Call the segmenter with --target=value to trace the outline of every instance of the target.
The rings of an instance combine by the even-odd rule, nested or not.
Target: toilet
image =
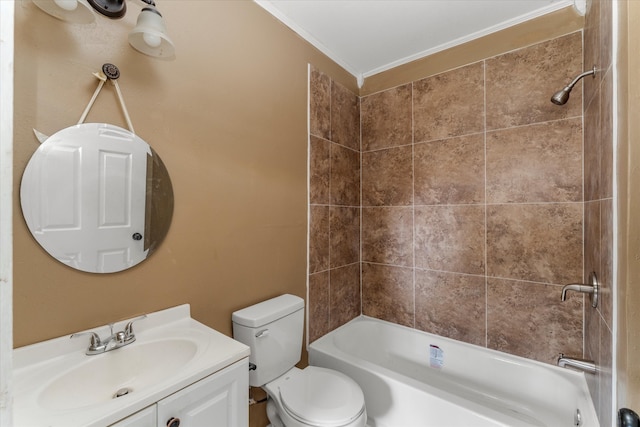
[[[367,419],[363,392],[355,381],[342,373],[329,369],[312,366],[301,369],[294,367],[301,357],[304,317],[304,300],[294,295],[284,294],[232,313],[233,333],[235,339],[249,346],[251,350],[249,380],[251,386],[263,388],[267,394],[267,414],[272,427],[365,427]]]

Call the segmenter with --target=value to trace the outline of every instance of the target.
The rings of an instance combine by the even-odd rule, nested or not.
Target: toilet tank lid
[[[289,294],[285,294],[280,296],[261,302],[232,313],[232,322],[247,327],[259,327],[272,322],[301,309],[304,308],[304,301],[302,298]]]

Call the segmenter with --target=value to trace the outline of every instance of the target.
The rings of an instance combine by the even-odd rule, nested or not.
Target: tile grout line
[[[382,151],[409,146],[410,145],[424,144],[451,140],[476,135],[501,132],[529,127],[539,126],[573,120],[582,119],[582,116],[578,115],[579,116],[574,116],[536,122],[522,124],[500,128],[490,129],[486,129],[486,116],[485,119],[484,127],[483,131],[466,133],[458,135],[419,141],[414,141],[416,135],[412,134],[412,143],[380,147],[367,150],[362,149],[362,153],[368,153]],[[354,151],[353,148],[339,144],[337,144]],[[412,121],[412,127],[413,125],[413,119]],[[320,137],[318,138],[325,139]]]
[[[416,269],[416,246],[415,205],[416,198],[415,193],[415,128],[414,105],[414,82],[411,82],[411,137],[412,159],[412,204],[411,202],[412,210],[412,248],[413,260],[412,264],[413,310],[413,328],[416,328],[417,324],[417,307],[416,300],[417,296]]]
[[[360,192],[359,215],[359,244],[358,251],[360,288],[360,314],[364,315],[364,297],[363,274],[363,259],[362,252],[363,242],[362,244],[363,236],[363,158],[363,153],[362,110],[362,97],[358,96],[359,118],[359,147],[360,183]]]
[[[312,148],[311,145],[311,94],[312,68],[310,62],[307,66],[307,124],[307,209],[307,213],[306,254],[306,288],[305,319],[304,323],[305,329],[306,348],[308,348],[310,341],[310,293],[310,282],[311,272],[310,264],[311,216],[311,166],[312,168],[311,159]]]
[[[329,212],[329,229],[328,250],[329,264],[327,281],[328,281],[327,325],[327,332],[331,332],[331,271],[332,267],[331,262],[331,207],[333,202],[332,193],[332,167],[333,139],[332,100],[332,93],[333,79],[329,77],[329,204],[328,208]]]
[[[489,315],[488,298],[489,294],[488,285],[488,239],[487,204],[487,104],[486,75],[487,61],[483,60],[483,78],[484,118],[483,123],[484,127],[483,131],[484,151],[484,271],[485,293],[485,340],[484,344],[488,349],[488,330],[489,324],[488,319]]]

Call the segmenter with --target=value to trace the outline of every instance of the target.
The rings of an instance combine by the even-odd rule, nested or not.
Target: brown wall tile
[[[358,151],[360,150],[360,122],[359,99],[356,95],[340,84],[332,80],[331,91],[331,137],[332,141],[343,145]]]
[[[600,143],[600,189],[599,194],[600,198],[613,198],[613,155],[614,157],[613,149],[614,145],[613,140],[613,72],[611,68],[603,78],[602,83],[600,97],[600,131],[598,139]]]
[[[606,199],[601,202],[600,248],[601,260],[598,278],[600,283],[599,308],[602,317],[610,329],[613,327],[613,290],[615,279],[613,268],[614,264],[613,246],[614,226],[613,199]]]
[[[486,61],[486,82],[487,118],[486,125],[488,130],[498,129],[572,117],[581,116],[582,92],[580,85],[576,86],[571,94],[571,100],[563,106],[556,106],[550,102],[551,96],[564,87],[577,75],[582,73],[581,42],[581,33],[578,32],[495,57]]]
[[[595,361],[599,358],[600,346],[600,317],[598,311],[592,308],[589,303],[588,299],[585,295],[584,300],[585,311],[584,312],[584,332],[585,336],[584,357],[589,360]],[[597,390],[597,385],[594,380],[590,386],[593,391]],[[581,356],[578,354],[572,355],[566,354],[569,356]],[[580,296],[578,293],[576,297]],[[595,380],[597,378],[590,378]]]
[[[333,143],[331,146],[331,172],[330,203],[333,205],[360,206],[360,153],[337,144]]]
[[[486,346],[485,309],[485,277],[431,271],[416,269],[415,275],[416,287],[416,328],[428,332],[482,346]]]
[[[583,219],[582,204],[507,205],[496,205],[487,207],[487,272],[489,276],[558,284],[580,282],[582,275],[582,229]]]
[[[600,276],[601,268],[601,205],[600,201],[592,201],[584,203],[584,263],[583,282],[587,283],[590,272],[595,272]]]
[[[362,150],[367,151],[396,146],[412,144],[412,88],[411,83],[362,98],[361,103],[362,127]]]
[[[362,263],[362,312],[366,315],[410,327],[414,327],[414,298],[413,269],[386,265]]]
[[[331,135],[331,116],[330,112],[331,100],[331,81],[329,77],[318,70],[312,67],[310,74],[310,97],[309,101],[310,129],[310,134],[326,139],[330,139]]]
[[[335,268],[360,261],[360,207],[350,207],[330,206],[330,267]]]
[[[420,143],[414,146],[415,204],[420,205],[443,204],[471,204],[484,202],[485,190],[484,182],[485,172],[484,134],[476,134],[449,139]]]
[[[585,111],[584,118],[584,197],[585,201],[599,200],[601,193],[601,167],[600,128],[601,124],[600,115],[600,92],[597,92]]]
[[[422,142],[476,133],[484,131],[484,62],[476,63],[414,82],[414,99],[413,103],[414,125],[414,142]]]
[[[580,118],[572,119],[506,129],[487,133],[487,203],[536,202],[567,202],[582,201],[582,122]]]
[[[309,146],[310,154],[310,181],[309,196],[311,204],[329,204],[330,200],[330,142],[314,136],[310,136]]]
[[[325,270],[329,268],[329,256],[330,252],[329,247],[330,242],[329,238],[330,226],[330,212],[328,206],[310,206],[309,243],[309,272],[313,273]]]
[[[413,204],[413,180],[412,145],[362,153],[362,206],[388,206],[409,205]]]
[[[600,1],[600,7],[599,42],[600,54],[599,67],[603,70],[609,70],[612,64],[613,42],[612,44],[613,34],[613,9],[612,11],[613,1]]]
[[[601,59],[600,39],[601,33],[601,0],[587,0],[587,12],[585,15],[584,40],[584,47],[583,60],[585,71],[592,68],[595,65],[599,70],[606,69]],[[597,74],[594,79],[590,77],[583,80],[584,88],[584,92],[585,106],[589,105],[600,84],[601,74]]]
[[[578,355],[582,354],[582,296],[570,295],[564,303],[560,301],[560,286],[555,286],[488,278],[487,313],[487,335],[488,347],[494,349],[548,363],[554,364],[559,353]]]
[[[413,209],[409,207],[362,207],[362,261],[377,263],[413,267]]]
[[[332,330],[340,326],[359,315],[361,311],[360,288],[360,263],[356,263],[350,265],[330,270],[330,327]]]
[[[309,320],[309,342],[312,342],[329,332],[329,270],[309,275],[309,299],[308,304]]]
[[[456,206],[415,206],[415,259],[416,267],[420,268],[472,274],[484,274],[485,244],[485,206],[471,206],[460,205]]]

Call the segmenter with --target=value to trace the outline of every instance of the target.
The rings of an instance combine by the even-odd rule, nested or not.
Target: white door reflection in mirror
[[[147,162],[152,153],[149,144],[127,130],[108,124],[87,123],[70,127],[55,133],[40,146],[25,169],[21,189],[21,199],[24,217],[33,235],[43,248],[60,261],[79,270],[104,273],[120,271],[137,264],[146,258],[147,252],[144,247],[146,191],[147,183]]]

